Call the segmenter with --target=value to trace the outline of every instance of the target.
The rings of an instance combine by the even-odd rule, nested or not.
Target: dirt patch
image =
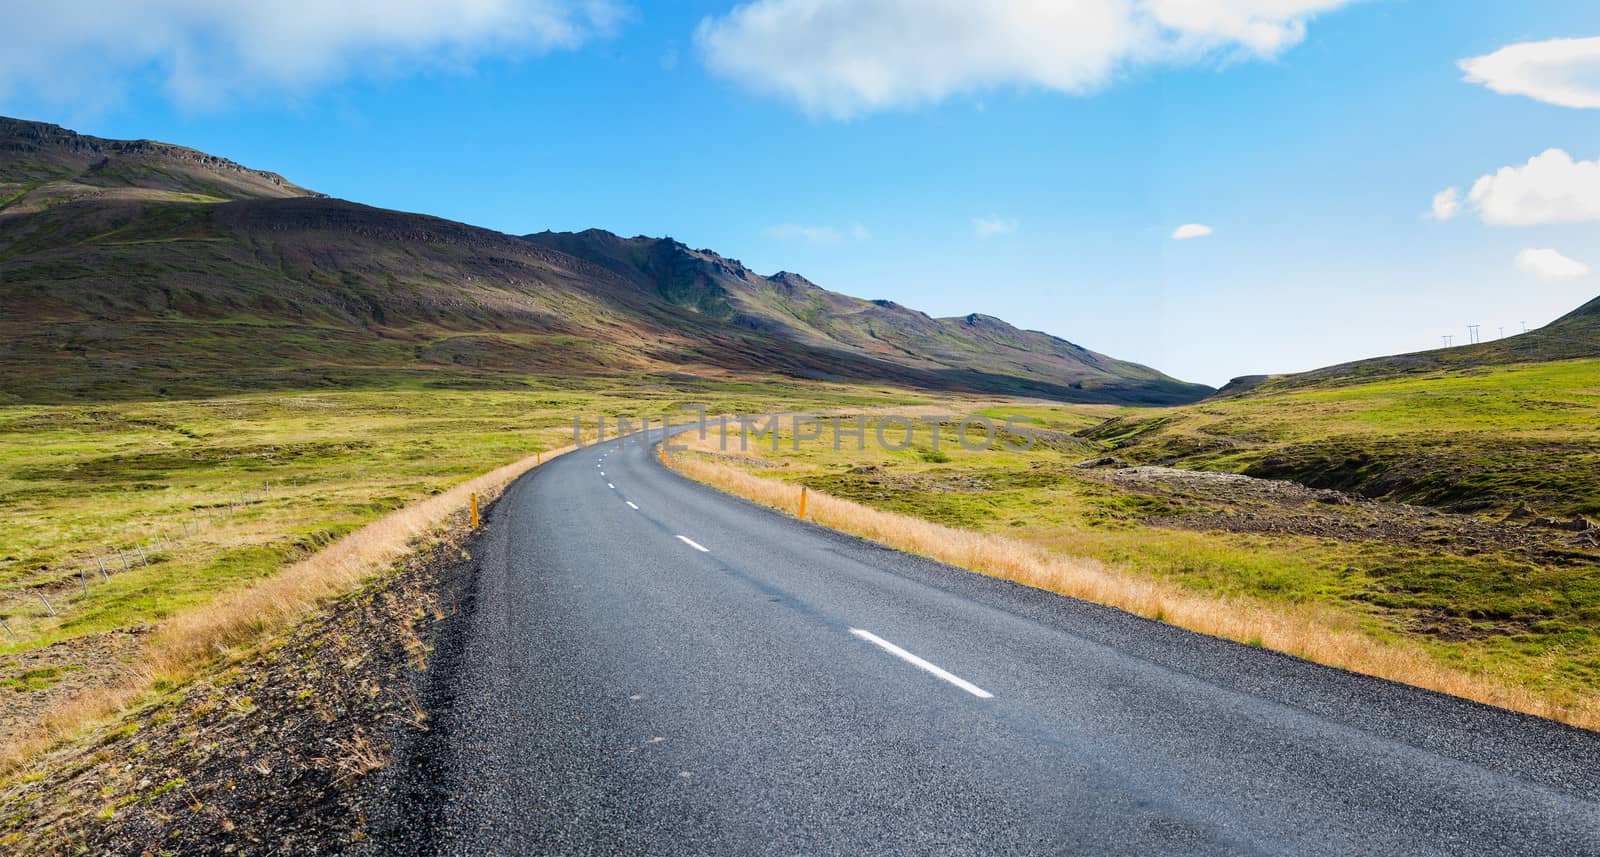
[[[957,492],[977,492],[989,490],[995,487],[991,481],[983,477],[957,470],[935,470],[911,472],[898,472],[875,465],[863,465],[850,468],[845,472],[863,491],[883,490],[896,492],[934,493]]]
[[[1310,488],[1292,481],[1263,479],[1237,474],[1144,466],[1107,470],[1084,470],[1081,475],[1130,491],[1185,500],[1196,511],[1144,519],[1148,525],[1190,530],[1309,536],[1349,541],[1377,541],[1411,547],[1431,546],[1453,553],[1469,555],[1489,551],[1509,553],[1540,563],[1600,562],[1600,539],[1593,530],[1573,524],[1560,527],[1550,525],[1549,520],[1529,514],[1496,521],[1419,506],[1370,500],[1348,492]]]
[[[139,651],[145,628],[88,635],[64,641],[39,649],[0,655],[0,746],[13,744],[45,712],[81,692],[118,683]]]
[[[1530,622],[1478,620],[1453,614],[1440,610],[1414,610],[1402,614],[1398,617],[1400,626],[1406,630],[1445,642],[1463,642],[1528,633]]]
[[[404,733],[428,727],[411,689],[410,676],[426,665],[428,628],[455,608],[442,587],[465,569],[464,522],[456,518],[447,538],[419,552],[392,574],[330,605],[260,652],[172,692],[13,773],[0,793],[0,850],[21,854],[269,854],[339,853],[360,840],[373,795],[362,779],[389,762],[389,747]]]
[[[768,469],[780,468],[787,466],[787,462],[776,462],[758,457],[702,450],[696,450],[696,454],[702,455],[720,462],[743,468]]]

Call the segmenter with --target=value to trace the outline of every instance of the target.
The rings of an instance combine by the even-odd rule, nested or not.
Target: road
[[[1600,854],[1600,735],[1315,665],[940,565],[797,521],[686,480],[661,466],[644,445],[611,443],[559,457],[521,479],[490,510],[424,693],[433,728],[396,763],[392,818],[379,825],[378,850],[399,853],[486,854]]]

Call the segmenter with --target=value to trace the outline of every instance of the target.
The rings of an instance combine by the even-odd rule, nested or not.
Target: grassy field
[[[684,404],[704,403],[712,413],[760,413],[816,409],[905,414],[917,418],[974,413],[1027,418],[1038,444],[1029,451],[963,449],[950,422],[938,434],[922,422],[903,450],[813,442],[775,452],[765,446],[703,453],[761,476],[972,533],[1004,536],[1063,557],[1081,558],[1205,597],[1309,609],[1332,629],[1422,649],[1437,664],[1498,679],[1565,706],[1600,696],[1600,552],[1565,542],[1580,536],[1500,521],[1525,505],[1542,515],[1592,514],[1600,495],[1600,363],[1522,366],[1231,399],[1161,410],[927,396],[885,388],[654,376],[617,381],[532,378],[496,389],[391,382],[381,389],[245,392],[219,397],[84,404],[0,406],[0,542],[0,613],[11,633],[0,637],[0,690],[16,719],[49,709],[50,701],[111,680],[150,629],[174,628],[225,595],[258,585],[366,524],[499,466],[570,442],[573,418],[680,414]],[[1462,513],[1393,523],[1400,506],[1385,503],[1299,508],[1218,485],[1135,484],[1113,478],[1128,464],[1168,464],[1220,472],[1285,477],[1382,498],[1434,502]]]
[[[742,451],[735,436],[725,452],[714,436],[693,454],[752,474],[965,531],[1000,536],[1219,599],[1313,609],[1336,629],[1421,650],[1444,667],[1509,683],[1565,707],[1600,701],[1600,549],[1567,546],[1571,536],[1501,523],[1505,509],[1527,502],[1548,514],[1592,513],[1600,484],[1600,363],[1510,367],[1459,377],[1395,381],[1325,392],[1307,391],[1155,411],[1043,405],[982,408],[988,416],[1025,415],[1043,430],[1033,450],[964,449],[951,422],[942,426],[936,447],[931,427],[919,426],[904,450],[833,448],[827,437],[793,447],[792,438]],[[1478,514],[1445,514],[1336,496],[1337,505],[1277,504],[1226,479],[1165,489],[1108,479],[1116,467],[1080,467],[1108,456],[1142,464],[1175,462],[1222,471],[1305,477],[1305,481],[1418,499],[1426,496]],[[1336,449],[1378,462],[1362,481],[1334,478],[1312,468],[1282,472],[1286,462],[1328,461]],[[1380,482],[1378,473],[1411,473],[1406,484]],[[1268,523],[1252,532],[1229,527],[1243,520]],[[1422,540],[1395,522],[1426,528]]]
[[[1365,384],[1215,400],[1186,408],[1133,412],[1084,434],[1131,463],[1160,463],[1299,481],[1312,486],[1351,490],[1376,498],[1434,505],[1459,511],[1504,514],[1525,504],[1544,514],[1600,516],[1600,381],[1600,360],[1572,361],[1487,367]]]
[[[912,395],[818,384],[804,388],[733,382],[642,383],[581,391],[534,383],[527,392],[425,389],[244,395],[213,399],[70,406],[0,406],[0,502],[7,511],[0,523],[0,613],[17,637],[0,636],[0,654],[90,634],[153,624],[221,592],[264,576],[398,507],[526,455],[570,443],[573,417],[581,414],[590,433],[599,413],[684,417],[679,406],[693,401],[732,411],[852,406],[921,401]],[[84,570],[90,575],[87,595],[80,586]]]

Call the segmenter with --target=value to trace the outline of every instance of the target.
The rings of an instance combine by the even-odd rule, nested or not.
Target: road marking
[[[680,534],[675,537],[695,549],[702,552],[709,552],[709,550],[703,546],[685,536]]]
[[[608,483],[608,488],[615,490],[615,485],[612,483]]]
[[[603,477],[605,476],[605,472],[602,470],[599,475],[600,475]]]
[[[852,627],[849,632],[876,645],[893,655],[958,687],[977,697],[985,699],[992,698],[993,694],[885,640],[870,632]]]
[[[625,501],[627,505],[631,508],[635,510],[639,510],[639,507],[631,501]]]

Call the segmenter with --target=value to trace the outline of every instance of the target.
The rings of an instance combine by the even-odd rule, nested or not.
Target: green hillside
[[[1546,326],[1526,333],[1487,342],[1401,355],[1365,359],[1297,374],[1241,379],[1223,389],[1222,393],[1246,393],[1264,395],[1288,390],[1325,388],[1400,378],[1425,378],[1439,373],[1469,371],[1487,367],[1600,357],[1600,296]]]
[[[1558,359],[1536,362],[1499,361],[1597,351],[1595,302],[1545,329],[1499,343],[1431,355],[1426,369],[1408,357],[1382,359],[1271,380],[1237,395],[1223,395],[1192,406],[1121,416],[1079,434],[1086,439],[1106,443],[1115,461],[1233,472],[1352,492],[1368,498],[1427,505],[1450,511],[1497,516],[1600,516],[1600,359]]]
[[[1193,401],[1209,393],[1211,388],[1178,381],[1148,367],[1108,357],[1047,334],[1018,329],[1001,320],[976,313],[954,318],[935,318],[890,301],[861,299],[826,290],[793,272],[761,276],[737,261],[706,250],[694,250],[672,239],[622,238],[599,229],[576,233],[542,233],[526,236],[529,241],[599,264],[631,282],[642,291],[742,329],[762,332],[815,349],[842,355],[859,354],[929,376],[941,387],[1040,396],[1068,401],[1172,404]]]
[[[270,389],[363,389],[416,385],[519,389],[531,378],[636,380],[691,375],[716,379],[797,379],[870,383],[922,389],[1019,394],[1073,401],[1168,404],[1198,399],[1211,391],[981,316],[936,320],[907,309],[832,294],[791,275],[760,279],[733,261],[667,241],[623,240],[596,231],[585,246],[551,246],[449,221],[324,198],[273,175],[175,145],[84,137],[51,125],[0,119],[0,303],[0,400],[43,403],[221,395]],[[591,252],[613,246],[616,257]]]

